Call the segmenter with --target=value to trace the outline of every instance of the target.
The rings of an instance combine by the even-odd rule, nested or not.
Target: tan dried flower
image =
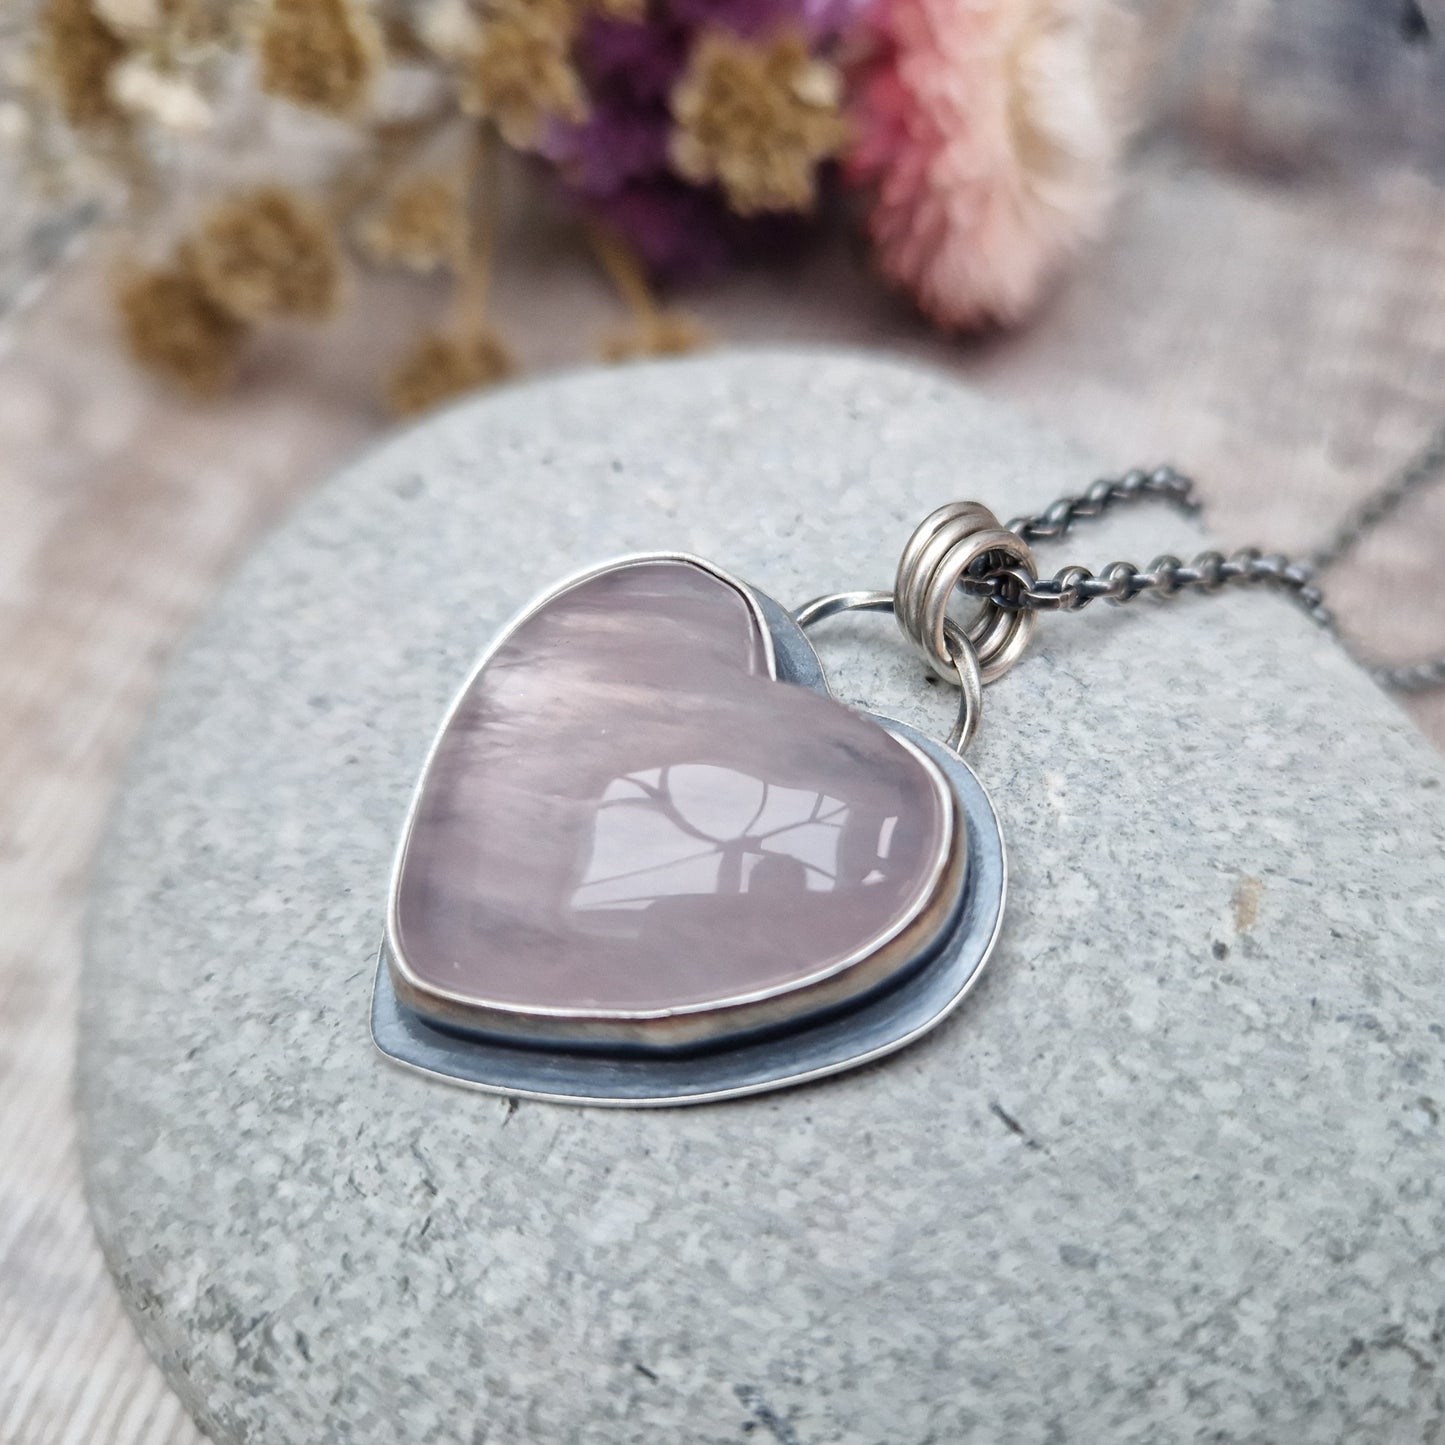
[[[380,26],[356,0],[271,0],[259,39],[261,89],[298,105],[342,117],[351,117],[366,106],[385,52]]]
[[[601,348],[603,359],[612,362],[623,362],[650,357],[684,356],[708,344],[708,333],[698,320],[687,313],[671,310],[658,310],[606,338]]]
[[[406,182],[387,201],[381,211],[362,228],[360,239],[368,254],[379,263],[399,265],[419,273],[428,273],[456,260],[466,242],[466,222],[457,185],[442,176],[421,176]]]
[[[463,393],[497,383],[510,375],[514,369],[511,357],[498,336],[487,329],[463,338],[435,333],[423,336],[386,381],[386,398],[393,413],[402,416],[417,415]]]
[[[98,17],[88,0],[49,0],[39,17],[44,63],[66,121],[77,127],[88,128],[115,121],[119,115],[110,92],[110,76],[127,52],[126,44]]]
[[[674,166],[686,178],[698,184],[718,182],[733,209],[744,216],[766,211],[810,209],[816,200],[816,165],[841,151],[850,133],[841,112],[842,82],[837,68],[811,55],[802,32],[785,31],[763,41],[750,41],[719,30],[703,35],[694,48],[686,71],[672,93],[672,111],[676,124],[669,151]]]
[[[268,316],[290,316],[315,319],[331,314],[339,300],[342,280],[340,256],[332,229],[325,216],[292,192],[280,186],[268,186],[232,198],[218,205],[203,222],[194,244],[196,273],[214,303],[239,318],[252,321]]]
[[[524,150],[535,143],[542,124],[550,117],[578,121],[586,117],[585,89],[571,57],[577,17],[570,7],[555,0],[511,0],[495,8],[482,27],[477,48],[461,64],[458,101],[465,113],[494,120],[505,141]]]
[[[248,333],[247,325],[216,305],[198,279],[185,253],[172,267],[131,273],[119,286],[117,302],[129,349],[138,362],[196,395],[209,396],[222,390],[233,374],[237,355]]]

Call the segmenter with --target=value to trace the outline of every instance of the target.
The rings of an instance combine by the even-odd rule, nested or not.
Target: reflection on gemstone
[[[516,1009],[660,1011],[709,1007],[714,1000],[793,986],[847,961],[910,924],[929,904],[952,827],[948,798],[928,765],[881,728],[818,693],[773,679],[765,637],[738,589],[692,563],[651,559],[601,573],[557,595],[510,632],[462,698],[424,778],[396,886],[395,949],[418,988],[437,990],[445,1000]]]
[[[597,807],[589,856],[583,877],[571,900],[573,909],[644,909],[661,898],[686,895],[764,893],[776,899],[807,891],[830,892],[837,886],[839,841],[849,817],[849,806],[825,793],[767,782],[736,769],[706,763],[682,763],[627,775],[608,784]],[[897,817],[891,814],[880,824],[878,858],[885,859]],[[862,882],[882,881],[884,874],[874,866]]]

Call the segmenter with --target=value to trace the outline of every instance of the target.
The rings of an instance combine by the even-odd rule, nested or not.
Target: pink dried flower
[[[848,160],[848,177],[873,191],[869,227],[882,271],[911,292],[924,312],[940,325],[957,328],[1017,320],[1029,310],[1064,258],[1101,228],[1113,196],[1122,136],[1107,57],[1120,57],[1128,23],[1110,0],[880,0],[870,16],[875,45],[856,80],[855,141]]]

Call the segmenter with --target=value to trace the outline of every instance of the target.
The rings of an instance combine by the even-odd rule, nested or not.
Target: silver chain
[[[1066,566],[1049,578],[1036,577],[1025,567],[995,569],[961,583],[964,589],[1010,611],[1078,611],[1100,598],[1119,605],[1149,593],[1167,597],[1186,591],[1213,592],[1228,586],[1267,587],[1290,594],[1316,623],[1338,638],[1338,626],[1315,579],[1371,533],[1411,495],[1445,473],[1445,430],[1442,426],[1429,443],[1347,519],[1326,544],[1304,561],[1247,547],[1227,555],[1216,550],[1202,552],[1187,564],[1173,555],[1159,556],[1144,570],[1128,562],[1112,562],[1097,575],[1084,566]],[[1152,471],[1137,469],[1096,482],[1080,495],[1062,497],[1040,513],[1009,520],[1006,527],[1028,544],[1064,539],[1078,521],[1100,518],[1117,506],[1146,499],[1163,501],[1190,516],[1202,510],[1190,478],[1165,465]],[[1445,685],[1445,655],[1406,665],[1380,665],[1358,658],[1380,685],[1397,692],[1414,693]]]

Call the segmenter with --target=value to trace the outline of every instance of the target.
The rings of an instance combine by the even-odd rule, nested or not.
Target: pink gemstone
[[[910,962],[936,937],[961,890],[963,863],[950,790],[932,762],[873,722],[806,688],[774,680],[770,639],[752,603],[737,586],[694,561],[648,558],[595,573],[553,595],[508,632],[474,677],[447,724],[422,783],[395,884],[390,942],[393,976],[403,1000],[435,1020],[522,1038],[676,1047],[764,1025],[860,995]]]

